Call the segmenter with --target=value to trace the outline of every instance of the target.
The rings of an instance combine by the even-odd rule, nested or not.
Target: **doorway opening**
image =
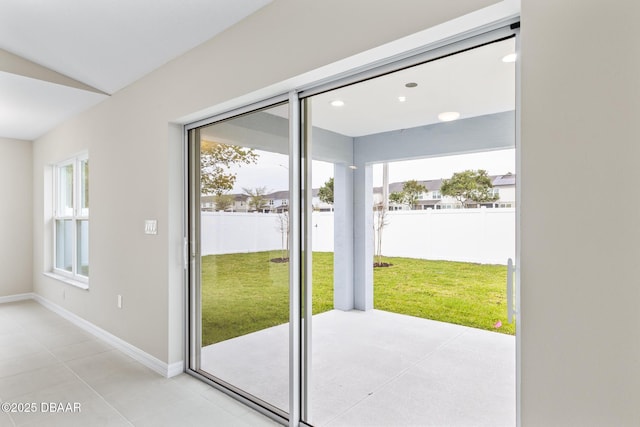
[[[283,420],[292,418],[308,425],[516,425],[516,363],[514,329],[506,311],[513,308],[513,294],[507,294],[507,258],[516,258],[515,151],[516,138],[515,65],[506,59],[515,52],[515,38],[511,36],[319,93],[289,95],[290,102],[271,105],[190,129],[190,209],[191,257],[189,370]],[[460,156],[494,156],[510,152],[513,166],[497,170],[490,164],[476,162],[466,167]],[[447,188],[448,182],[468,171],[477,183],[489,182],[461,196]],[[420,162],[453,160],[454,168],[439,176],[428,173],[433,167]],[[467,300],[463,305],[453,293],[453,283]],[[487,297],[483,302],[470,290],[479,291]]]
[[[307,138],[313,158],[333,162],[334,222],[334,310],[313,317],[306,374],[306,422],[315,425],[399,424],[418,425],[477,425],[479,414],[488,425],[515,425],[515,326],[507,320],[507,260],[515,255],[515,66],[502,60],[515,51],[515,40],[510,38],[362,82],[316,95],[305,100],[307,118],[313,125]],[[442,184],[468,177],[466,196],[459,195]],[[445,163],[450,163],[448,171],[433,176],[435,165],[443,170]],[[317,268],[323,256],[314,254],[313,269]],[[510,159],[501,168],[499,157]],[[351,147],[340,153],[335,147]]]

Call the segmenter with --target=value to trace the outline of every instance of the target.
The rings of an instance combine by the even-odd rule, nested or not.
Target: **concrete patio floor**
[[[345,312],[334,310],[313,316],[313,350],[311,390],[311,422],[318,426],[515,426],[515,338],[508,335],[377,310]],[[202,348],[202,369],[284,410],[288,410],[288,325],[284,324]]]

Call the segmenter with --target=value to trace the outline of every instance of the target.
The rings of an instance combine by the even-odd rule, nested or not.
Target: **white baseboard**
[[[169,378],[182,374],[184,371],[185,366],[184,365],[184,361],[180,361],[168,365],[166,377]]]
[[[0,297],[0,304],[20,301],[33,299],[35,294],[31,293],[24,293],[22,294],[18,294]]]
[[[0,303],[19,301],[32,299],[91,334],[123,352],[144,365],[163,376],[169,378],[181,374],[184,369],[184,362],[181,361],[170,364],[164,362],[97,326],[56,304],[34,293],[29,293],[2,297],[0,297]]]

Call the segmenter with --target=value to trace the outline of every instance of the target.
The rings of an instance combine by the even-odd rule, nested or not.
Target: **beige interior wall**
[[[396,3],[384,0],[320,1],[278,0],[217,37],[164,66],[114,95],[108,100],[70,120],[36,141],[34,145],[34,175],[35,243],[34,264],[35,292],[160,359],[171,364],[182,359],[182,217],[181,133],[170,123],[178,118],[243,95],[363,51],[431,27],[496,2],[492,0],[468,0],[452,2],[440,0],[404,0]],[[46,222],[47,202],[47,166],[83,150],[88,150],[90,159],[90,252],[91,274],[89,291],[76,289],[41,274],[51,266],[50,228]],[[143,233],[145,219],[158,219],[158,234],[152,237]],[[123,309],[116,308],[117,294],[123,295]]]
[[[523,0],[522,5],[522,160],[521,175],[522,257],[522,426],[640,426],[640,282],[640,202],[637,196],[640,150],[640,45],[637,28],[640,6],[636,1],[605,2],[599,1]]]
[[[0,138],[0,272],[0,297],[32,292],[33,287],[32,272],[32,143],[28,141]]]
[[[637,116],[640,111],[640,54],[635,22],[640,13],[635,2],[524,0],[522,7],[522,181],[521,264],[522,290],[522,419],[525,426],[564,426],[639,425],[640,339],[636,329],[640,326],[640,262],[640,230],[635,225],[640,212],[635,190],[640,177]],[[464,1],[340,1],[307,2],[279,0],[227,32],[172,62],[35,142],[34,149],[35,291],[165,361],[179,361],[181,273],[180,264],[181,202],[179,129],[168,124],[176,118],[222,102],[452,18],[492,2]],[[48,260],[44,218],[44,166],[87,148],[91,157],[91,290],[67,293],[66,301],[61,296],[63,285],[40,275]],[[146,237],[142,232],[144,218],[159,219],[159,235]],[[115,294],[124,295],[124,309],[115,309]]]

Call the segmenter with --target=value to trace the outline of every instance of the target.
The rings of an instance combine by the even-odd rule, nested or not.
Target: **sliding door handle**
[[[183,270],[187,270],[189,266],[189,250],[188,239],[185,237],[183,240]]]
[[[514,306],[514,282],[515,266],[512,259],[509,257],[507,265],[507,306],[508,322],[513,324],[513,318],[516,313]]]

